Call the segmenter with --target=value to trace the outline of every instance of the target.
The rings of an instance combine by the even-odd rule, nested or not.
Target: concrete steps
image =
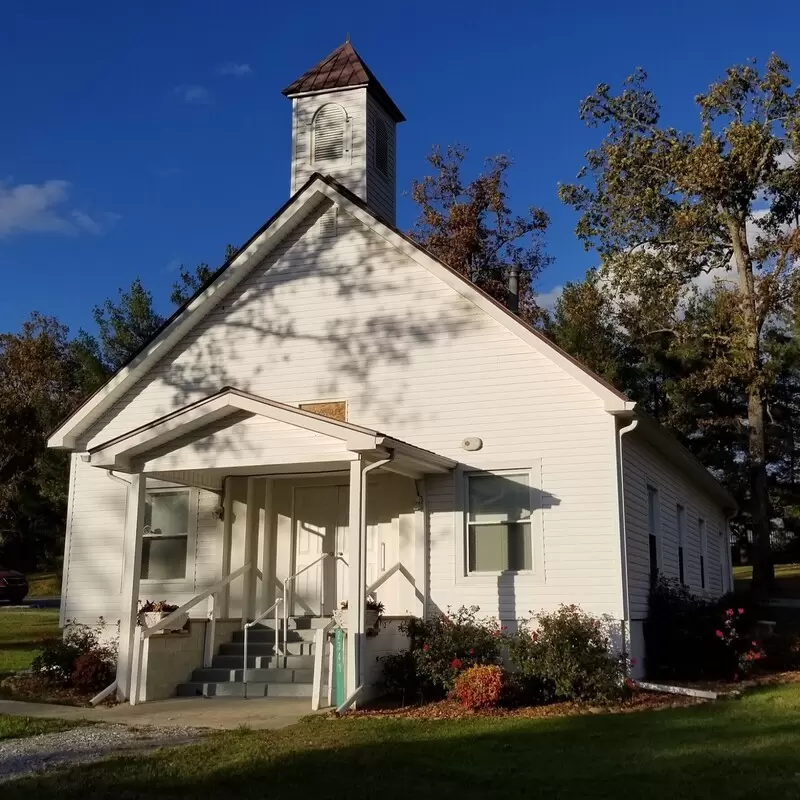
[[[327,618],[294,617],[288,621],[286,638],[279,622],[278,646],[283,653],[275,653],[275,637],[274,620],[254,627],[248,633],[248,679],[246,697],[312,697],[314,651],[314,639],[317,630],[329,623]],[[245,697],[245,686],[243,679],[244,631],[235,631],[230,642],[222,644],[210,667],[195,670],[190,681],[178,686],[177,696],[231,697]]]

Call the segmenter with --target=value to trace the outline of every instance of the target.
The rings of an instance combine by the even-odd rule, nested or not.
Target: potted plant
[[[383,603],[372,598],[367,598],[365,606],[365,628],[368,630],[377,630],[384,613],[385,607]],[[348,630],[348,601],[341,601],[340,609],[334,612],[334,619],[339,627],[344,630]]]
[[[178,609],[177,605],[170,604],[165,601],[153,601],[147,600],[140,604],[138,616],[138,623],[144,627],[148,628],[153,626],[165,618]],[[164,629],[155,634],[178,630],[183,628],[188,620],[188,614],[184,613],[172,620]]]

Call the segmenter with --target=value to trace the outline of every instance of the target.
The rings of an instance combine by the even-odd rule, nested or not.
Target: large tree
[[[460,145],[451,145],[443,152],[436,146],[426,158],[435,173],[412,182],[412,197],[421,209],[410,235],[435,255],[502,303],[507,303],[509,270],[513,267],[520,269],[519,312],[528,321],[536,321],[541,315],[535,300],[534,281],[549,261],[544,250],[544,235],[550,220],[542,209],[530,207],[525,215],[516,215],[510,208],[507,190],[507,175],[512,163],[507,156],[499,155],[486,160],[486,171],[467,183],[461,173],[468,149]]]
[[[718,340],[715,360],[705,363],[697,388],[721,392],[734,383],[743,385],[746,398],[747,445],[745,454],[754,540],[754,589],[767,590],[774,579],[770,547],[770,506],[768,490],[766,397],[774,376],[764,346],[765,329],[786,310],[796,286],[796,263],[800,250],[797,221],[800,216],[800,168],[793,154],[800,152],[800,91],[792,88],[786,63],[773,56],[761,73],[753,64],[729,68],[725,77],[696,98],[699,114],[699,131],[682,131],[662,123],[659,105],[646,84],[645,72],[638,70],[617,94],[603,83],[581,104],[581,119],[606,131],[599,147],[588,152],[578,183],[559,187],[561,198],[582,213],[576,231],[588,247],[597,247],[602,257],[603,273],[623,297],[636,297],[652,308],[661,297],[682,299],[705,273],[721,274],[734,301],[729,317],[730,326],[726,341]],[[696,336],[716,335],[714,331],[698,331]]]

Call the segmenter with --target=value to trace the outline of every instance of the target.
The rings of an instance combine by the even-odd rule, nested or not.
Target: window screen
[[[341,106],[330,104],[322,107],[317,113],[314,119],[313,134],[313,159],[314,163],[337,160],[343,158],[345,150],[345,125],[346,119],[344,110]]]
[[[532,558],[530,486],[527,473],[503,475],[476,475],[468,477],[468,517],[467,524],[468,540],[467,544],[469,572],[495,572],[529,570],[533,568]]]
[[[383,120],[376,119],[375,124],[375,161],[377,170],[385,176],[389,175],[389,131],[387,126]]]
[[[189,529],[189,505],[190,489],[160,492],[148,492],[146,496],[142,561],[142,578],[150,580],[170,580],[183,579],[186,575]]]

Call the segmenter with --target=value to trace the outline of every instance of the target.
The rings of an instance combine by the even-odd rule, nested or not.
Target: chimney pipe
[[[512,265],[509,269],[508,277],[507,300],[507,306],[512,313],[519,314],[519,277],[521,271],[519,265]]]

